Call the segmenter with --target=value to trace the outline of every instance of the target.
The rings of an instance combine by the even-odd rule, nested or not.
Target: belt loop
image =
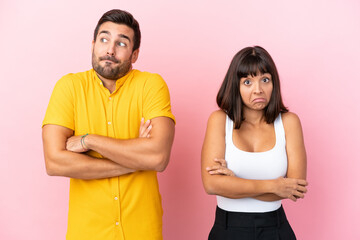
[[[228,227],[228,211],[225,211],[225,229],[229,228]]]
[[[255,220],[254,222],[254,240],[258,239],[257,238],[257,226]]]
[[[277,218],[277,230],[276,228],[277,235],[277,239],[280,240],[280,211],[282,207],[281,205],[280,210],[279,208],[276,212]]]

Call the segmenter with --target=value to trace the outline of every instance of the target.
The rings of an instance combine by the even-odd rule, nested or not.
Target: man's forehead
[[[119,24],[111,22],[106,22],[102,24],[101,25],[99,28],[98,34],[105,33],[111,35],[119,35],[117,36],[125,35],[131,38],[134,36],[134,32],[131,28],[124,24]]]

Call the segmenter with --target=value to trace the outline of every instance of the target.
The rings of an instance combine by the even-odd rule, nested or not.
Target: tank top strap
[[[230,119],[228,115],[226,115],[226,121],[225,132],[225,136],[226,142],[232,142],[233,125],[233,121]]]
[[[286,141],[285,136],[285,131],[283,125],[281,114],[281,112],[277,117],[274,122],[274,126],[276,137],[276,144],[279,144],[284,145]]]

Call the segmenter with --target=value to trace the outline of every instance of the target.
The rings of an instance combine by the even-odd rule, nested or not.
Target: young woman
[[[295,201],[299,198],[303,198],[307,190],[306,171],[306,156],[301,125],[297,115],[288,111],[282,102],[279,77],[275,64],[267,51],[260,46],[243,48],[234,56],[217,96],[217,103],[220,110],[213,112],[209,118],[202,150],[202,177],[204,188],[208,194],[217,195],[217,205],[215,223],[209,235],[209,240],[254,239],[296,239],[295,235],[287,220],[280,200],[287,198]]]

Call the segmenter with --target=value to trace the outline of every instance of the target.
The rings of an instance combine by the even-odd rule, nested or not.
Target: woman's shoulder
[[[285,131],[288,130],[290,130],[294,128],[301,128],[301,124],[300,119],[297,114],[296,114],[292,112],[285,112],[287,113],[282,113],[281,116]]]
[[[210,114],[208,122],[225,122],[226,118],[226,113],[222,110],[217,110],[215,111]]]
[[[221,110],[217,110],[217,111],[212,112],[209,117],[207,125],[208,127],[208,129],[217,131],[219,130],[223,131],[225,129],[226,119],[226,114],[225,112]]]

